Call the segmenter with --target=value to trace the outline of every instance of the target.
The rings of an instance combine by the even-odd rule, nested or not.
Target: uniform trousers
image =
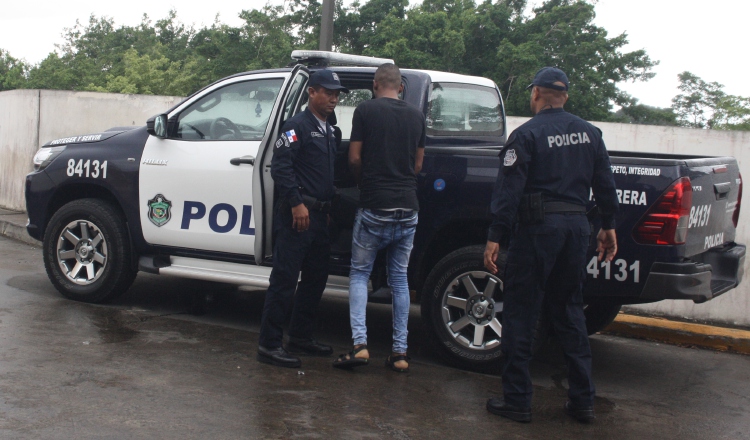
[[[292,228],[293,219],[289,206],[277,210],[274,220],[274,228],[275,238],[273,256],[273,266],[266,295],[258,344],[268,349],[282,347],[283,327],[289,317],[289,336],[301,339],[310,339],[314,329],[318,305],[327,282],[330,251],[330,240],[327,222],[327,214],[320,211],[309,210],[310,223],[308,231],[298,232]]]
[[[583,311],[582,288],[585,272],[585,260],[590,234],[590,226],[585,215],[573,213],[546,214],[543,223],[532,225],[519,225],[510,242],[505,270],[502,321],[501,349],[505,356],[505,360],[502,376],[504,399],[507,404],[530,409],[533,389],[529,369],[532,354],[531,348],[538,319],[543,305],[552,323],[554,331],[562,346],[568,370],[569,398],[577,407],[592,406],[595,390],[591,375],[591,354]]]

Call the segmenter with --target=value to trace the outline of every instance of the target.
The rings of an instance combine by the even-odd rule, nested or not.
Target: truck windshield
[[[502,106],[498,92],[494,88],[468,84],[442,82],[444,83],[433,83],[429,99],[427,118],[427,135],[434,136],[468,136],[472,137],[483,136],[503,136],[503,115]]]

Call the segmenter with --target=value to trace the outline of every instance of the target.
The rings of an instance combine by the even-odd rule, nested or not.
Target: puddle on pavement
[[[92,323],[97,327],[102,343],[119,343],[128,341],[137,336],[139,332],[129,327],[127,320],[120,311],[109,309],[102,309],[96,311],[97,316],[91,318]]]
[[[10,278],[6,284],[11,287],[31,293],[37,294],[41,294],[45,296],[52,296],[62,298],[62,295],[56,290],[47,277],[42,276],[38,275],[21,275]]]

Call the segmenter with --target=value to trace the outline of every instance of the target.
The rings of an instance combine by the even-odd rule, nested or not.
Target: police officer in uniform
[[[496,259],[501,248],[508,251],[504,280],[501,346],[505,359],[502,375],[503,399],[492,398],[486,403],[489,412],[521,422],[531,422],[532,385],[529,368],[533,335],[543,303],[563,348],[568,369],[569,399],[565,405],[566,412],[583,423],[594,419],[593,401],[595,390],[591,375],[591,356],[582,304],[582,287],[590,229],[585,210],[592,189],[602,221],[602,227],[597,236],[598,259],[611,261],[617,252],[614,217],[619,207],[608,154],[599,129],[564,110],[569,82],[564,72],[557,68],[545,67],[537,73],[531,86],[530,107],[535,116],[512,133],[500,154],[501,164],[491,203],[493,217],[483,261],[490,272],[497,273]]]
[[[311,338],[315,322],[317,307],[327,281],[330,246],[328,227],[328,215],[334,194],[334,162],[336,150],[336,141],[332,127],[327,121],[337,104],[340,92],[348,93],[335,72],[325,69],[313,73],[310,77],[308,87],[309,100],[307,109],[286,121],[274,146],[271,174],[275,184],[275,202],[273,267],[266,296],[262,318],[257,360],[276,366],[295,368],[301,365],[300,359],[289,352],[328,357],[333,349]],[[291,311],[287,349],[282,345],[283,327]]]

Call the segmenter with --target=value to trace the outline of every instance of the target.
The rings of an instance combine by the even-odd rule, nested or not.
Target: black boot
[[[295,353],[300,353],[313,356],[320,356],[324,357],[329,356],[333,353],[332,347],[318,342],[313,338],[306,339],[290,337],[287,346],[290,352]]]
[[[581,407],[575,406],[571,401],[567,401],[564,408],[567,414],[582,423],[588,423],[595,419],[595,415],[594,411],[593,406]]]
[[[281,367],[296,368],[301,366],[301,362],[299,358],[288,353],[282,346],[274,349],[268,349],[259,345],[258,350],[257,361]]]
[[[487,410],[492,413],[518,422],[527,423],[531,422],[531,408],[526,408],[518,407],[507,404],[501,399],[492,397],[488,400],[486,406]]]

